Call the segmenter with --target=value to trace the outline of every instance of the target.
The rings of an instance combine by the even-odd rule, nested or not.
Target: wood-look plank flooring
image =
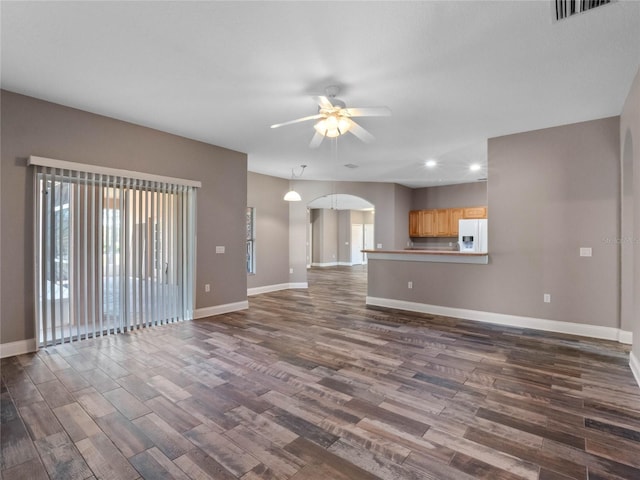
[[[274,292],[250,298],[250,310],[55,347],[1,361],[1,475],[3,479],[165,478],[188,479],[396,480],[535,479],[640,479],[640,393],[628,366],[628,347],[612,342],[482,324],[455,319],[365,307],[366,272],[362,266],[310,270],[310,289]]]

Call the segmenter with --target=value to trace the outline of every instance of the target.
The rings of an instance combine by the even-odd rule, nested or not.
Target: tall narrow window
[[[247,207],[246,212],[246,220],[247,242],[247,253],[246,251],[247,259],[247,273],[252,274],[256,274],[255,242],[255,207]]]
[[[120,332],[143,327],[192,318],[194,298],[195,225],[196,189],[199,183],[88,166],[31,156],[29,163],[37,168],[34,174],[35,204],[35,300],[39,346],[44,346]]]

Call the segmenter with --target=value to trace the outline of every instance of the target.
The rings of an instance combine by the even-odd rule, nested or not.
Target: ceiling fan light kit
[[[317,114],[278,124],[271,125],[271,128],[278,128],[282,126],[313,120],[318,120],[314,125],[315,133],[310,143],[310,148],[317,148],[325,137],[335,138],[350,132],[362,141],[366,143],[373,141],[374,136],[351,119],[355,117],[378,116],[391,116],[391,110],[387,107],[346,108],[346,104],[342,100],[335,98],[339,91],[339,86],[330,86],[325,89],[326,96],[313,97],[319,106]]]
[[[333,113],[322,119],[314,125],[314,129],[320,134],[330,138],[335,138],[348,132],[351,127],[350,120],[335,113]]]

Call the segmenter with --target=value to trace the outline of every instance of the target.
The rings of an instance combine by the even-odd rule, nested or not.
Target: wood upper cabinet
[[[416,210],[409,212],[409,233],[410,237],[422,237],[435,236],[435,215],[433,210]]]
[[[409,237],[457,237],[459,228],[459,219],[472,219],[487,218],[487,206],[476,207],[458,208],[431,210],[413,210],[409,212]]]
[[[449,227],[449,231],[452,236],[457,237],[459,232],[459,220],[464,218],[464,208],[452,208],[450,210],[450,214],[449,221],[450,219]]]
[[[421,237],[420,222],[420,215],[421,211],[417,210],[409,211],[409,237]]]
[[[465,219],[483,219],[487,218],[487,206],[481,206],[479,207],[468,207],[464,208],[464,212],[463,217]]]
[[[435,210],[422,210],[420,218],[420,229],[421,235],[419,236],[425,237],[436,236],[436,231]]]
[[[450,229],[450,209],[439,209],[435,211],[435,236],[448,236],[451,234]]]

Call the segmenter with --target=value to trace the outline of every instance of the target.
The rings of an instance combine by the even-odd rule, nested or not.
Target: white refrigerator
[[[473,253],[488,253],[487,244],[488,236],[487,219],[461,219],[459,222],[459,240],[458,238],[460,252]]]

